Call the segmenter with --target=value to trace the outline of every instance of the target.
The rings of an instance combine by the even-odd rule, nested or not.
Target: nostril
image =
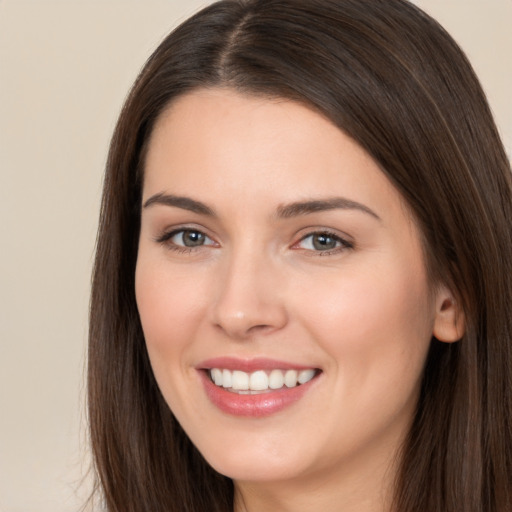
[[[249,331],[248,332],[263,332],[271,331],[273,330],[272,326],[268,325],[262,325],[264,324],[260,325],[256,325],[247,330]]]
[[[222,331],[230,337],[243,339],[257,334],[262,335],[269,333],[275,330],[274,326],[263,324],[252,325],[243,323],[225,322],[226,321],[216,323],[215,326],[217,329]]]

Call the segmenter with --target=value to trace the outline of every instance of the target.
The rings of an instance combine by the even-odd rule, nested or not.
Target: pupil
[[[325,250],[334,249],[336,246],[336,240],[328,235],[316,235],[313,239],[313,245],[315,249],[320,250]]]
[[[204,243],[205,235],[199,232],[191,231],[185,231],[183,234],[183,242],[185,246],[190,247],[199,246],[203,244]]]

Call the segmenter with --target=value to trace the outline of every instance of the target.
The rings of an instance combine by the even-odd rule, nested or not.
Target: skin
[[[419,233],[400,195],[368,154],[328,120],[304,106],[291,101],[243,96],[227,88],[194,91],[176,99],[157,121],[148,150],[143,188],[143,204],[153,198],[142,210],[136,281],[136,296],[152,368],[165,399],[188,435],[213,468],[235,480],[236,510],[375,512],[389,510],[398,451],[414,413],[426,354],[433,334],[443,341],[455,341],[462,333],[455,321],[456,307],[450,292],[444,286],[431,287],[427,278]],[[238,417],[220,411],[206,396],[197,368],[203,360],[224,355],[244,359],[267,357],[322,370],[301,399],[273,415],[258,418]],[[342,197],[363,206],[281,216],[283,206],[300,201]],[[214,215],[154,201],[157,194],[183,196],[207,205]],[[206,234],[204,245],[186,248],[179,230],[185,228]],[[329,251],[318,249],[311,234],[328,232],[334,241]]]

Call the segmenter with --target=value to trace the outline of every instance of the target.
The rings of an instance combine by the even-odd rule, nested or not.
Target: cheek
[[[161,363],[168,363],[177,360],[167,357],[177,354],[187,346],[187,340],[191,340],[191,334],[197,327],[204,314],[205,297],[204,292],[204,283],[199,279],[194,279],[182,272],[170,273],[166,265],[158,262],[150,262],[142,261],[137,265],[136,276],[136,300],[150,358],[155,371]]]
[[[308,330],[329,358],[326,374],[330,379],[329,395],[332,406],[328,419],[331,423],[329,443],[339,443],[339,436],[344,438],[348,446],[357,446],[361,439],[372,439],[377,435],[394,432],[399,437],[403,435],[415,410],[425,361],[431,337],[431,323],[426,282],[420,274],[399,272],[393,273],[372,272],[352,278],[346,275],[344,279],[330,283],[329,290],[312,289],[297,300],[303,303]],[[347,423],[347,412],[351,419]]]
[[[415,383],[421,373],[430,341],[433,324],[432,308],[429,301],[427,280],[422,269],[388,265],[385,272],[376,265],[370,272],[367,266],[364,272],[347,272],[338,279],[331,280],[328,287],[310,287],[307,293],[298,297],[296,304],[303,309],[308,329],[331,357],[333,363],[352,386],[381,385],[403,382],[405,388]]]

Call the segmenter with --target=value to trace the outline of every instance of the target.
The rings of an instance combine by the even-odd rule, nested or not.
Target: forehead
[[[305,105],[290,100],[243,95],[228,89],[207,89],[194,91],[178,98],[165,110],[156,123],[149,145],[145,165],[144,197],[158,193],[193,194],[206,202],[221,200],[225,203],[236,203],[245,210],[257,200],[269,206],[313,196],[344,195],[355,201],[368,201],[380,209],[400,209],[404,214],[404,205],[401,197],[373,159],[352,139],[326,118]]]

